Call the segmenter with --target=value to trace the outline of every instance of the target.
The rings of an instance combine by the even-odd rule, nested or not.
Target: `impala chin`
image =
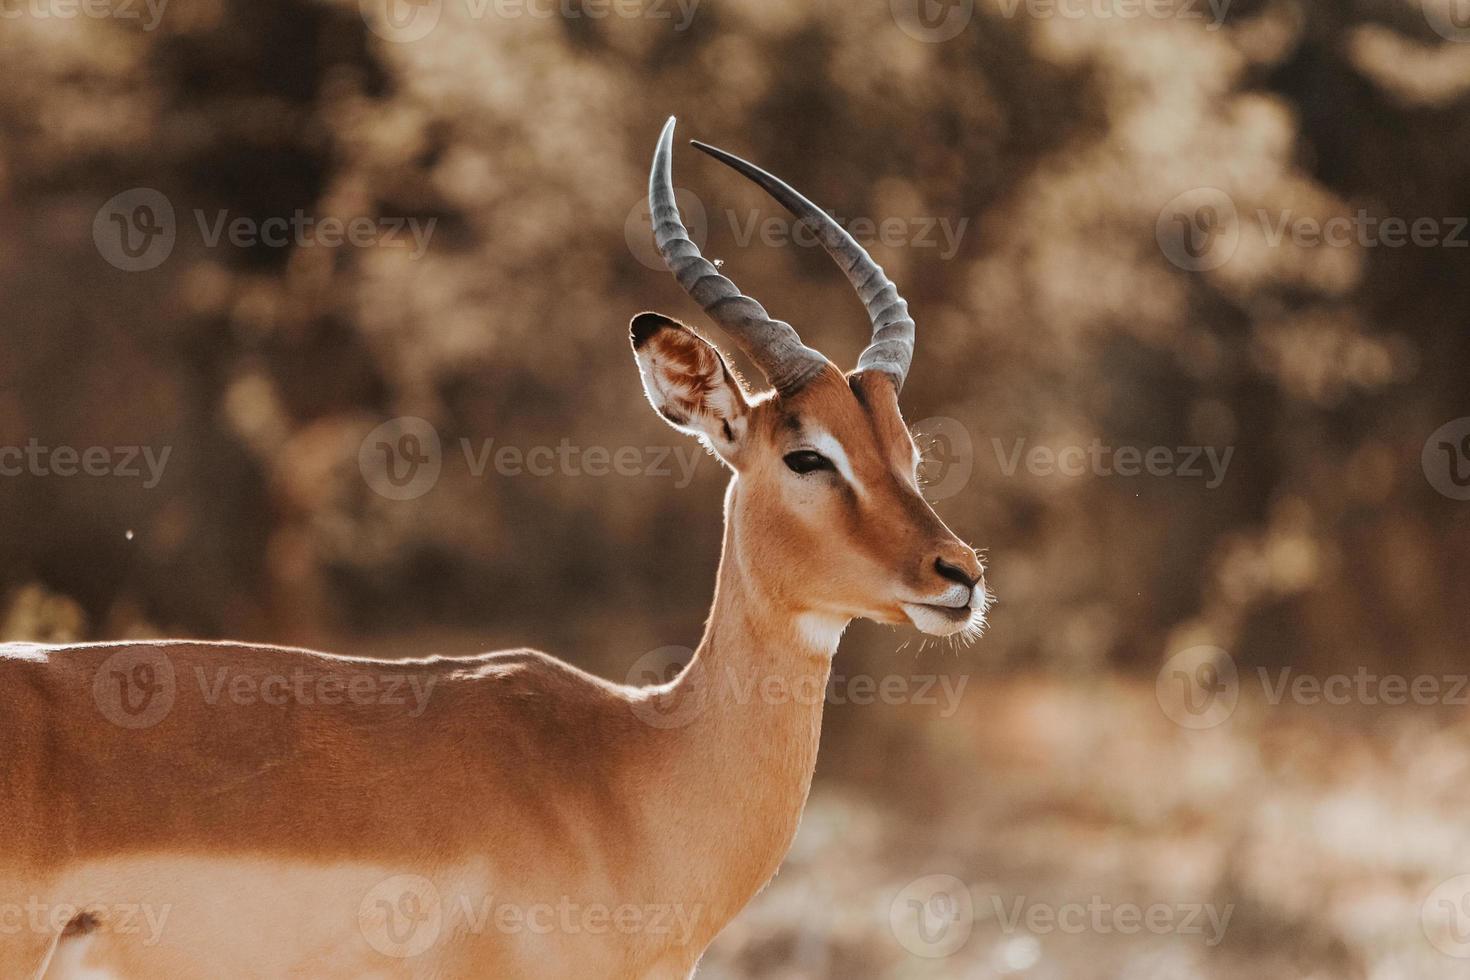
[[[904,602],[902,608],[909,621],[924,634],[940,637],[959,636],[967,641],[976,639],[983,633],[986,623],[986,613],[991,602],[990,593],[982,587],[974,589],[964,605],[955,605],[944,602]]]

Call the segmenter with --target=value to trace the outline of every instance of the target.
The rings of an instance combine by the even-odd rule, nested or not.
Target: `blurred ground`
[[[987,551],[998,604],[988,636],[960,652],[861,626],[845,641],[838,670],[908,684],[893,703],[831,705],[812,805],[787,870],[708,957],[710,977],[1457,977],[1470,969],[1465,803],[1464,604],[1470,593],[1470,248],[1470,31],[1451,0],[1157,4],[719,2],[633,5],[633,17],[434,0],[403,10],[370,0],[202,0],[86,18],[36,0],[0,24],[0,447],[37,451],[0,477],[0,633],[5,639],[191,635],[296,643],[389,656],[532,644],[622,680],[648,650],[696,642],[717,562],[720,471],[648,412],[625,343],[628,316],[649,307],[703,323],[651,252],[642,201],[651,146],[663,119],[772,168],[855,227],[913,304],[920,340],[904,410],[921,431],[931,495],[950,526]],[[683,150],[674,163],[691,225],[736,281],[841,363],[866,339],[861,311],[839,274],[757,191]],[[1123,932],[1126,905],[1234,909],[1217,946],[1182,927]],[[1004,924],[1015,907],[1055,912],[1097,898],[1107,909],[1078,932]],[[1336,704],[1298,688],[1273,696],[1281,669],[1314,681],[1371,675]],[[1385,676],[1436,682],[1429,696],[1385,704]],[[329,245],[323,220],[368,222],[363,242]],[[952,704],[917,696],[924,677],[966,682]],[[951,875],[970,897],[944,893],[930,875]]]

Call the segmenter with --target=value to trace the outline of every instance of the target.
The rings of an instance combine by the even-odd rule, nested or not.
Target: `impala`
[[[695,145],[758,183],[816,232],[866,304],[874,334],[855,371],[844,373],[721,275],[688,238],[670,183],[674,119],[667,122],[655,152],[649,190],[656,244],[680,284],[767,377],[771,391],[751,394],[718,350],[689,327],[654,312],[632,318],[631,342],[647,399],[671,425],[701,440],[733,471],[724,500],[725,532],[712,610],[693,661],[669,684],[639,688],[616,685],[535,651],[498,652],[465,659],[369,660],[270,646],[185,641],[3,646],[0,663],[0,978],[123,978],[688,978],[711,940],[773,876],[794,837],[814,770],[823,698],[740,697],[752,672],[796,690],[824,691],[839,638],[852,618],[912,624],[932,636],[979,633],[988,600],[977,553],[949,531],[919,494],[916,450],[897,405],[912,353],[914,324],[893,284],[842,227],[779,179],[721,150]]]

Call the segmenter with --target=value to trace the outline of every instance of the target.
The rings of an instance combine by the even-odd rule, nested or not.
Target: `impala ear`
[[[698,437],[728,464],[735,465],[746,436],[750,408],[743,389],[717,349],[681,323],[651,311],[634,317],[630,329],[633,349],[647,397],[657,412],[675,428]]]

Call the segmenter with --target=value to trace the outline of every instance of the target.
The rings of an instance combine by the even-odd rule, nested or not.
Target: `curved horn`
[[[697,246],[691,241],[679,213],[672,184],[672,144],[675,120],[672,116],[664,127],[655,153],[650,177],[649,200],[655,240],[663,259],[680,284],[715,323],[725,330],[766,376],[771,385],[784,395],[798,389],[829,363],[822,354],[804,345],[791,325],[772,318],[756,300],[745,295],[702,256]]]
[[[901,391],[913,357],[915,324],[908,312],[908,305],[881,268],[858,242],[829,215],[783,181],[751,163],[710,145],[692,141],[694,146],[757,183],[790,212],[815,232],[825,249],[843,271],[865,305],[873,328],[872,340],[859,359],[858,370],[880,371],[890,376]]]

